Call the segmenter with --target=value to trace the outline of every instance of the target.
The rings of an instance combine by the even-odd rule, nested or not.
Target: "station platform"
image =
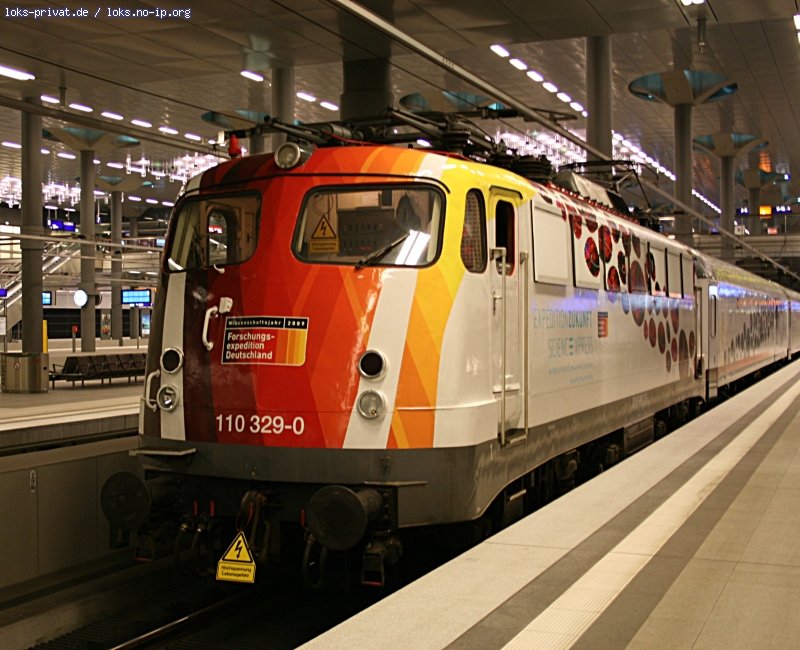
[[[21,393],[0,391],[0,453],[5,454],[17,449],[29,450],[38,446],[90,436],[111,435],[120,431],[135,431],[138,426],[139,401],[142,394],[143,381],[142,377],[130,382],[123,378],[104,384],[97,381],[89,381],[83,386],[66,381],[58,381],[45,392]],[[81,354],[80,350],[72,352],[71,341],[50,342],[48,367],[52,368],[54,364],[62,364],[68,355]],[[145,352],[146,344],[137,346],[136,341],[129,341],[121,347],[117,341],[97,341],[97,352]],[[19,344],[11,344],[8,352],[19,352]]]
[[[420,649],[681,648],[796,648],[800,634],[800,458],[800,362],[795,362],[521,521],[303,646],[304,650],[348,648]]]

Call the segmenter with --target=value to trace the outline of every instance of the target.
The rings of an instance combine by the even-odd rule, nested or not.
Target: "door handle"
[[[216,317],[220,314],[225,314],[231,311],[233,304],[233,299],[228,297],[220,297],[219,307],[216,306],[208,307],[205,313],[202,334],[202,341],[207,350],[212,350],[214,346],[214,343],[208,339],[208,330],[211,317]]]
[[[214,346],[213,342],[208,340],[208,329],[211,316],[212,317],[216,317],[219,311],[215,305],[207,309],[205,313],[202,334],[202,341],[207,350],[212,350]]]
[[[156,377],[160,376],[160,369],[156,369],[147,375],[145,382],[145,393],[143,399],[146,406],[155,412],[158,408],[157,402],[150,397],[152,380]]]

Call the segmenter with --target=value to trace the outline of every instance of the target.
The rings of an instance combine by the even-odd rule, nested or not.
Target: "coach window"
[[[477,190],[470,190],[466,196],[465,215],[460,247],[461,258],[467,271],[475,273],[482,273],[486,268],[486,241],[485,208],[482,194]]]
[[[694,298],[694,261],[692,256],[687,254],[681,254],[682,282],[683,298]]]
[[[255,251],[258,235],[260,199],[257,195],[233,195],[221,197],[194,197],[179,205],[172,229],[169,248],[166,252],[167,270],[173,272],[201,269],[213,266],[222,266],[239,263],[248,259]]]
[[[667,276],[665,251],[650,243],[648,246],[647,268],[647,272],[650,289],[651,294],[655,296],[665,296],[667,288],[666,280]]]
[[[515,210],[513,205],[506,201],[501,200],[497,202],[495,210],[495,246],[506,248],[506,275],[512,275],[514,271],[516,254],[515,249]],[[496,269],[498,273],[502,273],[498,257]]]
[[[667,250],[667,284],[669,297],[674,298],[682,298],[682,275],[680,254]]]

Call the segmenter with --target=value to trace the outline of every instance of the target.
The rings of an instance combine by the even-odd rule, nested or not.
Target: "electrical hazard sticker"
[[[226,581],[250,583],[254,583],[255,573],[255,563],[243,532],[239,531],[237,535],[220,560],[217,565],[216,578],[217,581]]]
[[[339,254],[339,239],[337,234],[333,229],[325,216],[322,217],[311,235],[309,242],[309,254]]]

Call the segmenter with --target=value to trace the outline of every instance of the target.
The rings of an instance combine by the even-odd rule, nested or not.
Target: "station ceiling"
[[[129,149],[97,152],[99,175],[124,174],[106,164],[146,159],[163,168],[188,155],[211,153],[218,129],[200,118],[205,111],[271,113],[270,73],[275,68],[293,66],[296,88],[318,99],[314,102],[296,98],[296,118],[307,123],[336,119],[339,113],[321,107],[320,100],[338,104],[342,88],[342,59],[385,55],[391,56],[393,100],[417,92],[432,99],[444,91],[473,91],[468,84],[342,11],[339,3],[322,0],[211,0],[158,2],[127,1],[110,7],[66,2],[20,2],[4,5],[0,19],[0,64],[35,74],[35,81],[16,81],[0,75],[0,142],[19,143],[21,118],[14,102],[43,94],[93,108],[91,115],[53,104],[48,106],[130,131],[142,144]],[[612,128],[669,169],[673,169],[673,110],[669,106],[634,98],[627,85],[641,75],[677,68],[718,72],[738,85],[738,92],[728,99],[694,108],[693,137],[729,131],[761,137],[769,143],[757,156],[762,169],[789,174],[798,169],[798,179],[765,188],[765,200],[778,204],[797,199],[800,192],[800,45],[793,17],[799,11],[795,0],[712,0],[687,7],[679,0],[457,0],[374,0],[368,5],[391,19],[396,27],[481,78],[487,79],[523,104],[576,115],[564,126],[585,135],[586,119],[508,62],[511,57],[522,61],[585,107],[586,36],[610,36],[612,51]],[[72,151],[61,143],[44,142],[43,183],[76,183],[80,163],[57,156]],[[719,205],[719,160],[695,150],[693,185],[710,200]],[[173,201],[181,184],[147,176],[152,186],[136,192],[144,198]],[[4,179],[20,177],[20,150],[0,145],[0,193]],[[262,83],[239,75],[244,68],[265,75]],[[63,10],[73,12],[86,7],[89,16],[63,18]],[[512,54],[502,59],[489,49],[497,43]],[[148,18],[125,17],[121,12],[152,11]],[[64,122],[45,117],[44,129],[65,126]],[[748,197],[745,188],[737,187],[737,204]],[[736,169],[748,167],[747,155],[736,160]],[[122,116],[122,121],[102,117],[104,110]],[[201,136],[202,144],[185,139],[185,133]],[[131,119],[144,120],[152,127],[133,126]],[[157,131],[164,126],[175,129],[176,135]],[[698,18],[705,18],[705,32],[699,32]],[[148,134],[161,136],[161,143],[148,140]],[[155,11],[170,12],[175,16],[156,16]],[[14,10],[27,10],[29,15],[14,15]],[[519,124],[521,131],[537,127]]]

